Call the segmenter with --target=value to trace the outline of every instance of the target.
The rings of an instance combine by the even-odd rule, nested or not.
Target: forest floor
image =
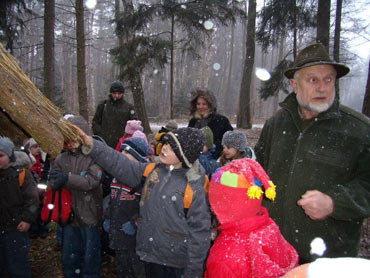
[[[62,278],[63,276],[61,261],[61,251],[56,249],[56,230],[55,225],[51,225],[51,230],[47,238],[43,239],[32,239],[31,245],[30,256],[32,274],[34,278]],[[364,222],[360,248],[359,253],[359,257],[361,257],[370,259],[370,219],[364,220]],[[102,260],[102,277],[110,278],[117,277],[114,258],[108,255],[105,255]],[[260,127],[247,130],[243,130],[246,134],[250,145],[254,146],[258,140],[261,129]],[[166,124],[164,123],[159,123],[153,128],[153,132],[157,131],[157,127]],[[185,125],[180,123],[180,126]]]

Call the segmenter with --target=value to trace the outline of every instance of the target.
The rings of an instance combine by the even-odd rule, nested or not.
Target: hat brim
[[[337,79],[338,79],[346,75],[350,70],[346,65],[334,62],[326,61],[316,61],[318,62],[313,62],[305,64],[299,67],[297,67],[291,68],[285,71],[284,74],[288,79],[293,79],[294,77],[295,72],[301,69],[312,66],[319,65],[332,65],[335,69],[337,73],[336,78]]]

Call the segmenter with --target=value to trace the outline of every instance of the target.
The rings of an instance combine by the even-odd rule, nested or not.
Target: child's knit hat
[[[38,145],[38,144],[35,140],[34,138],[30,138],[25,144],[25,149],[29,150],[30,148],[36,145]]]
[[[13,142],[7,137],[0,137],[0,151],[4,152],[11,160],[14,158],[14,149],[15,147]]]
[[[136,130],[132,135],[132,137],[136,137],[144,139],[147,144],[148,144],[148,140],[146,136],[142,131],[138,130]]]
[[[205,144],[208,149],[212,149],[214,142],[214,136],[212,130],[211,131],[210,127],[206,126],[201,129],[203,132],[205,136],[206,143]]]
[[[233,147],[239,151],[242,152],[244,152],[247,147],[247,140],[246,136],[243,132],[236,130],[232,130],[234,131],[228,131],[224,133],[222,140],[222,146],[226,146]]]
[[[177,157],[183,164],[184,168],[191,168],[193,163],[197,160],[201,153],[205,144],[205,137],[202,131],[199,129],[187,127],[188,128],[179,128],[167,133],[164,138],[165,142],[167,142],[175,153]]]
[[[178,128],[178,127],[177,123],[173,120],[170,120],[165,126],[165,127],[168,131],[172,131]]]
[[[229,164],[220,168],[217,172],[213,174],[209,189],[209,198],[212,208],[221,224],[237,221],[246,218],[256,216],[260,209],[263,197],[262,185],[265,190],[265,196],[273,201],[276,195],[275,186],[259,163],[249,158],[235,159]]]
[[[143,131],[144,130],[142,126],[142,122],[138,120],[130,120],[126,122],[125,131],[126,134],[130,134],[131,135],[137,130]]]
[[[144,139],[143,138],[135,137],[131,137],[127,139],[121,144],[120,151],[125,151],[129,153],[137,159],[138,161],[143,162],[148,162],[149,149],[148,145]]]

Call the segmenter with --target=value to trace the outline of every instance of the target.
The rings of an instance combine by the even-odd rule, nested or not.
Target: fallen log
[[[0,106],[4,115],[0,115],[0,135],[9,137],[13,140],[18,141],[20,137],[33,137],[41,146],[44,151],[54,158],[59,154],[63,147],[64,142],[80,141],[78,132],[70,122],[64,119],[62,110],[53,104],[49,99],[45,97],[22,70],[18,65],[13,56],[8,53],[1,43],[0,46]]]

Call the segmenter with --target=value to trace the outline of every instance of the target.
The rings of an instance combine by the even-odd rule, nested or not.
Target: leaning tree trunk
[[[44,88],[44,92],[45,96],[55,103],[55,65],[54,61],[55,51],[54,35],[55,15],[55,0],[49,0],[45,2],[44,25]]]
[[[32,136],[51,157],[55,158],[63,148],[63,143],[80,140],[78,133],[74,126],[68,121],[62,117],[62,111],[57,107],[47,98],[46,98],[24,73],[15,60],[5,49],[0,43],[0,136],[7,136],[15,140]]]
[[[362,110],[362,113],[369,117],[370,117],[370,60],[369,62],[368,77],[367,82],[365,94]]]
[[[248,129],[252,127],[251,116],[251,103],[250,99],[251,95],[251,86],[254,67],[255,47],[255,34],[256,12],[256,0],[249,0],[248,5],[248,15],[247,30],[246,53],[245,61],[242,80],[240,91],[239,104],[239,110],[237,120],[237,127],[242,128]]]
[[[89,122],[88,113],[88,102],[86,80],[86,76],[85,53],[85,42],[84,19],[84,0],[76,0],[76,28],[77,50],[77,71],[78,91],[78,95],[79,111],[80,115],[84,117]]]
[[[320,0],[318,1],[317,22],[317,29],[316,42],[320,42],[324,45],[328,52],[329,52],[329,43],[330,21],[330,5],[331,1],[329,0]]]

